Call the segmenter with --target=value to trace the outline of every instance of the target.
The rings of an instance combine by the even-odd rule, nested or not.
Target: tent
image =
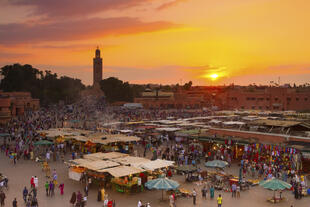
[[[147,162],[140,165],[140,167],[146,170],[153,171],[157,169],[159,169],[171,166],[174,164],[174,161],[170,161],[158,159],[156,160]]]
[[[162,201],[163,199],[163,190],[171,190],[175,189],[179,187],[179,183],[173,180],[172,180],[165,178],[160,178],[152,180],[151,180],[146,183],[145,182],[145,186],[149,189],[153,189],[162,190]]]
[[[224,168],[229,164],[225,161],[219,160],[212,160],[214,161],[209,161],[205,163],[206,168],[207,167],[214,168]]]
[[[35,141],[34,145],[51,145],[54,143],[47,140],[41,140],[36,142]]]

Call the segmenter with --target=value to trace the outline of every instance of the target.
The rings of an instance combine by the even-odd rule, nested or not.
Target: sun
[[[217,78],[218,80],[219,75],[217,74],[210,74],[209,76],[214,82]]]

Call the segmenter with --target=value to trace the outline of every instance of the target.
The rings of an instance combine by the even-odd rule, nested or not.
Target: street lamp
[[[0,85],[1,83],[4,78],[3,74],[1,72],[0,75]]]
[[[40,79],[39,80],[41,79],[41,74],[40,73],[36,73],[36,79]]]

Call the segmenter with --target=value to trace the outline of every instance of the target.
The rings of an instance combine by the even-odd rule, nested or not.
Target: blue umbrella
[[[205,163],[206,168],[207,167],[214,168],[225,168],[228,164],[228,162],[220,160],[212,160],[214,161],[209,161]]]
[[[7,137],[11,135],[7,133],[0,133],[0,137]]]
[[[151,180],[146,183],[145,182],[145,186],[149,189],[153,189],[162,190],[162,199],[163,197],[163,190],[171,190],[175,189],[179,187],[179,183],[173,180],[172,180],[165,178],[160,178],[152,180]]]

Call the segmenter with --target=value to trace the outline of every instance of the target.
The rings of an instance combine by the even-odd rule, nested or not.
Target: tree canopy
[[[25,65],[15,64],[13,65],[7,65],[1,68],[1,73],[3,77],[0,86],[1,90],[6,92],[21,91],[25,91],[30,92],[33,98],[39,98],[42,105],[46,105],[58,103],[61,100],[65,101],[65,103],[71,103],[75,101],[79,98],[80,93],[85,87],[79,79],[74,79],[69,77],[63,76],[59,78],[57,74],[50,71],[46,71],[44,72],[32,67],[32,66],[27,64]]]
[[[133,101],[133,98],[134,96],[132,87],[130,86],[128,82],[124,82],[114,77],[109,77],[109,78],[102,80],[100,83],[101,90],[103,91],[106,97],[106,98],[109,102],[124,101]]]

